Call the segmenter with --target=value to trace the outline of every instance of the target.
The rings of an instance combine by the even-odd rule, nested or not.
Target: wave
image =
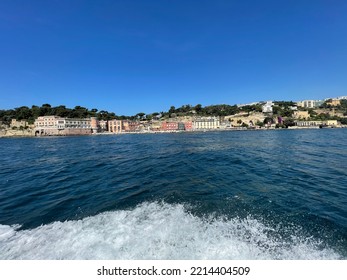
[[[131,210],[122,210],[103,213],[80,220],[73,220],[62,222],[56,222],[31,229],[21,230],[19,225],[0,225],[0,259],[78,259],[82,260],[91,259],[122,259],[126,260],[137,259],[236,259],[240,260],[245,259],[340,259],[344,258],[332,249],[322,245],[321,241],[311,237],[307,237],[294,230],[288,234],[289,238],[279,235],[276,226],[272,227],[250,216],[244,219],[232,219],[211,217],[199,217],[190,213],[187,206],[180,204],[170,204],[162,202],[142,203]]]

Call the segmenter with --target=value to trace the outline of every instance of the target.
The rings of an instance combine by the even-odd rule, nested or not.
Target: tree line
[[[26,106],[23,106],[16,108],[8,110],[0,110],[0,120],[5,124],[9,125],[12,119],[21,120],[27,120],[29,124],[33,124],[36,118],[40,116],[45,116],[54,115],[62,117],[71,118],[84,118],[95,117],[101,120],[108,120],[113,119],[117,117],[114,112],[110,112],[103,110],[94,109],[88,110],[90,109],[80,106],[76,106],[72,109],[73,108],[67,108],[63,105],[53,107],[49,104],[43,104],[42,106],[38,106],[34,105],[30,108]]]
[[[171,106],[167,112],[155,112],[150,114],[146,114],[142,112],[132,116],[128,116],[122,115],[118,116],[113,112],[109,112],[104,110],[90,109],[80,106],[76,106],[73,108],[68,108],[64,105],[56,106],[55,107],[48,104],[44,104],[41,106],[34,105],[30,107],[24,106],[7,110],[0,110],[0,121],[5,124],[9,125],[12,119],[21,120],[27,120],[29,124],[33,124],[35,120],[40,116],[47,116],[52,115],[69,118],[84,118],[95,117],[100,120],[122,119],[139,120],[139,119],[146,120],[150,120],[156,117],[159,118],[166,118],[172,116],[194,115],[209,116],[221,116],[232,115],[240,112],[241,110],[235,105],[225,105],[227,104],[206,106],[204,108],[200,103],[195,106],[189,105],[184,105],[178,108]],[[261,106],[247,106],[241,109],[248,111],[256,110],[261,111]]]
[[[41,106],[32,105],[31,108],[24,106],[8,110],[0,110],[0,121],[4,124],[10,125],[12,119],[21,120],[27,120],[29,124],[33,124],[36,118],[40,116],[45,116],[54,115],[69,118],[84,118],[95,117],[100,120],[122,119],[137,120],[150,120],[155,119],[182,116],[190,116],[194,115],[199,116],[223,116],[234,115],[243,112],[247,113],[254,112],[262,112],[262,102],[256,103],[258,104],[241,106],[224,104],[216,105],[203,106],[200,104],[193,106],[188,104],[177,108],[175,106],[171,106],[167,112],[156,112],[149,114],[141,112],[133,116],[117,115],[113,112],[109,112],[105,110],[99,110],[95,108],[90,109],[80,106],[76,106],[73,108],[68,108],[64,105],[56,106],[55,107],[48,104],[44,104]],[[274,115],[278,115],[283,117],[290,118],[292,114],[291,106],[297,105],[291,101],[274,101],[273,111]],[[323,120],[331,118],[329,115],[317,114],[312,110],[308,109],[312,119],[318,119]],[[347,116],[347,100],[341,100],[341,105],[335,107],[337,109],[344,110]],[[320,108],[330,108],[329,102],[325,102]],[[346,122],[345,118],[342,122]],[[344,118],[337,118],[340,120]]]

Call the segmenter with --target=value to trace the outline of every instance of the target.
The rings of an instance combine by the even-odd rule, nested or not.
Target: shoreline
[[[322,128],[318,126],[309,127],[305,127],[293,126],[294,127],[282,128],[276,128],[272,127],[266,128],[227,128],[213,129],[187,130],[177,131],[179,130],[167,131],[140,131],[124,132],[118,133],[106,132],[87,134],[80,134],[60,135],[56,135],[36,136],[33,134],[26,133],[20,134],[11,134],[7,135],[6,133],[0,135],[0,139],[3,138],[44,138],[59,137],[82,136],[92,136],[115,135],[139,134],[158,134],[181,133],[195,133],[215,132],[248,131],[268,131],[291,130],[314,129],[340,129],[347,128],[347,126],[331,127],[324,127]]]

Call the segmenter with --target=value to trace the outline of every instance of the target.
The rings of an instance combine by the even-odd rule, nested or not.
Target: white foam
[[[267,227],[259,221],[250,217],[242,220],[236,219],[218,219],[208,218],[204,219],[193,215],[186,211],[183,205],[172,205],[164,203],[144,203],[129,211],[120,211],[108,212],[76,221],[56,222],[28,230],[18,230],[18,226],[0,226],[0,259],[338,259],[342,257],[330,249],[319,249],[319,242],[308,238],[293,237],[291,242],[285,241],[280,238],[269,237],[267,233],[275,230]]]

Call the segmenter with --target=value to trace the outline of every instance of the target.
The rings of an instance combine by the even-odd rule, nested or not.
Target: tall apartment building
[[[308,108],[316,108],[322,105],[325,102],[322,100],[305,100],[297,102],[297,105],[301,107]]]

